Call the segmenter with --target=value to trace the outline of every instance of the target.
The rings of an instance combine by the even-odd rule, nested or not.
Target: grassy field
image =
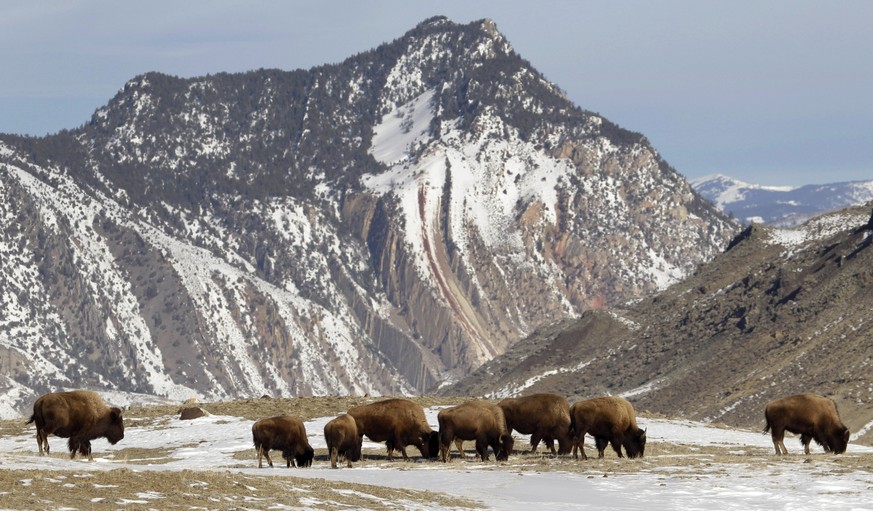
[[[0,455],[0,509],[73,509],[102,511],[112,509],[426,509],[473,509],[482,507],[484,502],[440,493],[299,476],[307,469],[285,469],[280,456],[274,456],[277,468],[258,470],[254,448],[234,451],[231,463],[195,470],[162,470],[162,465],[173,461],[174,448],[138,447],[126,437],[111,453],[94,453],[105,462],[68,461],[64,441],[53,437],[51,458],[58,458],[58,467],[31,469],[26,464],[37,459],[35,439],[31,451]],[[570,456],[554,457],[540,453],[530,454],[525,441],[516,442],[516,453],[505,463],[483,463],[474,459],[471,442],[463,460],[456,454],[452,463],[388,460],[384,448],[364,451],[365,460],[355,466],[383,470],[386,478],[396,470],[430,471],[449,470],[495,471],[509,475],[565,472],[596,479],[637,474],[659,475],[672,480],[741,472],[750,473],[789,469],[788,464],[811,463],[829,474],[873,473],[873,458],[865,454],[836,456],[819,453],[806,457],[798,455],[781,458],[773,456],[771,448],[760,446],[711,446],[665,442],[649,442],[644,459],[618,459],[610,449],[604,459],[575,460]],[[261,399],[197,404],[210,414],[254,420],[284,413],[295,415],[304,421],[341,414],[351,407],[376,400],[362,397],[328,397],[293,399]],[[124,412],[128,424],[159,430],[179,420],[180,405],[133,407]],[[32,435],[35,430],[22,419],[0,421],[0,436]],[[426,407],[458,404],[466,399],[421,397],[413,399]],[[328,464],[328,453],[322,448],[316,449],[314,466],[324,469]],[[418,451],[412,447],[409,454],[417,459]]]

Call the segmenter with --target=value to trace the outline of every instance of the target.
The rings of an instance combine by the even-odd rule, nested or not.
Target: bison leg
[[[337,468],[338,450],[339,449],[335,446],[331,446],[329,450],[330,452],[330,462],[332,470]]]
[[[475,441],[475,448],[477,453],[483,462],[489,460],[488,449],[489,445],[488,444],[487,439],[480,436]],[[496,454],[498,448],[494,447],[495,452]]]
[[[613,449],[616,453],[619,458],[622,458],[623,456],[621,448],[621,444],[615,436],[611,439],[595,439],[598,446],[599,458],[603,458],[605,449],[607,442],[611,445]]]
[[[439,455],[442,462],[449,462],[451,459],[450,452],[452,441],[454,440],[453,435],[445,431],[440,431]]]
[[[573,453],[574,459],[579,459],[579,454],[581,451],[581,456],[584,461],[588,458],[584,450],[584,443],[585,431],[581,431],[573,440]]]
[[[805,433],[801,435],[800,439],[804,449],[804,454],[809,456],[810,452],[810,447],[809,447],[813,437],[811,434]]]
[[[461,458],[465,458],[465,452],[463,446],[464,441],[460,438],[456,438],[454,442],[456,447],[459,452]]]
[[[773,442],[776,453],[776,455],[788,455],[787,448],[786,450],[784,443],[784,429],[773,428],[771,433],[771,437]]]
[[[270,468],[272,468],[273,464],[271,459],[269,455],[269,449],[262,445],[257,447],[258,459],[258,468],[263,468],[262,463],[262,458],[266,458],[267,461]]]
[[[555,448],[555,441],[554,439],[549,437],[550,438],[544,438],[544,443],[546,446],[550,451],[553,456],[557,455],[557,452]]]
[[[89,440],[83,440],[79,447],[79,451],[82,456],[88,456],[89,461],[93,461],[93,457],[92,453],[91,444]]]
[[[77,451],[79,451],[81,447],[80,441],[76,438],[70,437],[68,440],[68,448],[70,452],[70,459],[74,459]]]
[[[539,444],[542,439],[542,434],[538,432],[534,432],[531,436],[530,440],[531,450],[531,454],[536,453],[537,448]]]
[[[39,455],[41,456],[49,454],[49,446],[47,438],[49,434],[43,429],[37,427],[36,437],[38,445]]]

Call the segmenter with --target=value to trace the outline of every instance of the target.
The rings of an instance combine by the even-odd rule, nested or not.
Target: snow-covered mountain
[[[719,208],[745,223],[756,222],[786,227],[798,225],[817,215],[855,205],[863,204],[873,199],[873,180],[793,187],[787,186],[766,186],[751,184],[722,175],[716,174],[691,180],[691,184],[698,193],[715,203]]]
[[[642,137],[576,106],[520,57],[489,20],[463,25],[433,17],[396,40],[337,64],[296,71],[266,70],[183,79],[151,72],[133,79],[83,127],[43,138],[0,135],[0,389],[3,405],[12,410],[29,404],[37,393],[61,387],[85,387],[204,399],[265,395],[388,394],[423,392],[469,373],[544,322],[576,316],[586,310],[638,299],[679,280],[721,251],[739,227],[696,193]]]

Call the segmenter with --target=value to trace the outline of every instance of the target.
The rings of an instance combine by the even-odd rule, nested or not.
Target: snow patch
[[[408,159],[412,148],[417,144],[424,144],[429,141],[430,124],[434,116],[433,105],[434,90],[429,90],[414,99],[383,116],[381,123],[375,127],[371,146],[368,152],[378,161],[387,165],[393,165]]]

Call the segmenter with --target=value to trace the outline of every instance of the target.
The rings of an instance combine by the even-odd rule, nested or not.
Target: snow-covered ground
[[[770,437],[759,432],[722,429],[695,422],[640,418],[640,426],[647,428],[649,443],[644,460],[615,460],[611,449],[607,454],[612,460],[575,461],[571,458],[548,459],[548,471],[537,465],[482,463],[469,458],[447,464],[419,460],[413,463],[372,461],[357,463],[351,468],[330,469],[327,463],[318,459],[310,469],[285,469],[278,455],[273,458],[280,461],[275,469],[257,469],[251,438],[251,421],[229,416],[208,416],[190,421],[172,420],[159,426],[142,426],[129,419],[122,442],[112,447],[103,439],[93,442],[95,462],[37,456],[33,433],[0,437],[0,481],[4,470],[23,469],[92,471],[126,468],[138,471],[226,470],[259,475],[287,475],[438,492],[476,500],[496,510],[634,509],[873,509],[873,448],[851,444],[846,455],[823,454],[817,446],[814,455],[804,457],[798,440],[792,438],[788,445],[792,454],[781,459],[773,455]],[[171,449],[172,462],[153,464],[147,459],[114,460],[114,451],[135,446],[146,449]],[[329,417],[306,422],[310,442],[315,449],[326,447],[321,432]],[[53,437],[49,440],[55,452],[65,451],[65,440]],[[691,454],[672,454],[664,446],[680,444]],[[249,463],[233,455],[240,451],[252,453]],[[435,426],[437,409],[427,409],[429,421]],[[525,450],[527,438],[518,437],[516,447]],[[714,446],[721,448],[721,457],[705,452]],[[365,447],[383,449],[379,444],[367,443]],[[615,470],[616,465],[633,467],[627,470]],[[724,455],[738,458],[726,463]]]

